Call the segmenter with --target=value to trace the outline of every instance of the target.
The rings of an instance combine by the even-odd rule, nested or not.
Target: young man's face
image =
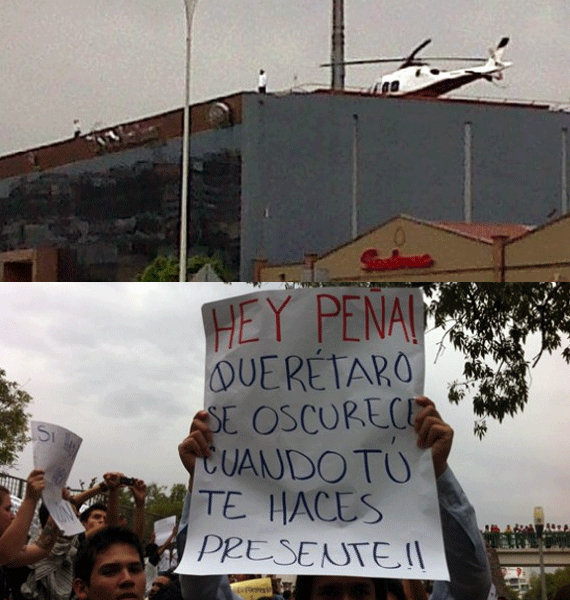
[[[87,532],[88,531],[93,528],[98,526],[101,527],[106,524],[106,511],[98,509],[91,511],[84,525]]]
[[[143,600],[146,582],[144,568],[136,548],[128,544],[118,543],[97,555],[88,584],[78,579],[74,580],[74,590],[79,600]]]

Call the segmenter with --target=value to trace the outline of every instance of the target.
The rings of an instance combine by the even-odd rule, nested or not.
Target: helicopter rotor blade
[[[370,59],[356,60],[346,61],[338,63],[325,63],[318,65],[321,67],[327,67],[335,65],[333,64],[348,65],[368,64],[381,63],[389,63],[400,62],[406,59],[404,58],[383,58],[379,59]]]
[[[443,61],[478,62],[486,62],[489,58],[479,57],[422,57],[422,60],[428,61],[429,60]]]
[[[426,46],[432,41],[431,39],[427,39],[415,48],[403,62],[402,67],[402,68],[408,66],[413,63],[415,56]]]
[[[391,63],[403,62],[409,60],[405,57],[398,58],[390,58],[368,59],[345,61],[337,64],[346,65],[361,65],[368,64]],[[488,58],[478,57],[422,57],[421,61],[445,61],[468,62],[486,62]],[[328,67],[333,66],[333,63],[324,63],[319,65],[321,67]]]

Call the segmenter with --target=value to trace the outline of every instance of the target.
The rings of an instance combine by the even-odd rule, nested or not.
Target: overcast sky
[[[74,118],[79,119],[84,130],[113,125],[181,107],[184,99],[185,45],[184,0],[94,0],[86,2],[66,0],[32,3],[28,0],[3,0],[0,4],[0,156],[72,136]],[[503,35],[512,38],[504,56],[515,63],[506,73],[503,88],[484,82],[463,88],[461,95],[570,102],[570,48],[566,40],[570,25],[570,3],[566,0],[432,0],[421,3],[407,3],[400,0],[345,0],[345,58],[350,59],[404,56],[427,38],[434,40],[424,55],[486,56],[488,48],[495,45]],[[330,72],[317,66],[330,60],[331,18],[332,0],[200,0],[195,11],[192,35],[192,103],[256,88],[259,68],[267,70],[269,91],[282,91],[297,85],[330,84]],[[347,88],[365,89],[386,69],[376,65],[347,68]]]
[[[223,297],[239,295],[255,290],[248,284],[64,284],[4,284],[0,289],[0,364],[11,381],[18,381],[35,400],[30,408],[33,419],[54,423],[70,429],[84,439],[69,480],[72,487],[112,469],[165,486],[186,482],[186,474],[178,459],[177,446],[187,433],[193,414],[202,407],[205,344],[201,320],[201,304]],[[501,525],[532,522],[534,506],[543,505],[547,522],[570,523],[568,504],[570,493],[570,465],[568,461],[570,409],[568,398],[570,368],[558,357],[545,356],[533,372],[530,402],[524,412],[499,424],[488,420],[489,431],[482,441],[473,436],[473,409],[467,400],[455,407],[446,400],[447,383],[461,375],[461,360],[449,349],[434,365],[435,347],[441,333],[427,333],[425,393],[437,403],[442,415],[456,430],[450,464],[478,512],[480,525],[496,522]],[[14,475],[26,477],[32,467],[31,443],[22,455]],[[529,357],[537,350],[529,348]]]

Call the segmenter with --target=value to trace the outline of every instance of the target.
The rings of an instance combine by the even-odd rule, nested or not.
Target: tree
[[[160,486],[155,483],[148,483],[145,502],[145,511],[154,518],[162,518],[175,514],[179,517],[181,513],[187,489],[187,486],[181,483],[173,484],[167,494],[167,486]],[[131,513],[134,509],[134,502],[132,492],[127,488],[121,488],[119,491],[119,504],[122,509],[126,509]]]
[[[441,349],[448,343],[464,356],[463,379],[450,382],[448,396],[450,402],[457,403],[469,395],[472,399],[474,411],[478,417],[474,429],[476,435],[482,438],[487,430],[485,417],[496,418],[500,423],[507,414],[513,416],[524,408],[528,400],[530,373],[545,353],[559,352],[566,362],[570,363],[570,285],[561,283],[467,283],[389,284],[369,283],[364,286],[410,286],[422,288],[426,299],[426,324],[442,330]],[[536,356],[528,358],[525,351],[527,342],[532,335],[538,335],[541,348]],[[324,284],[298,284],[303,285],[328,285]]]
[[[26,412],[27,405],[32,401],[32,397],[20,387],[18,383],[8,381],[4,370],[0,369],[0,467],[12,467],[16,462],[18,453],[22,451],[29,439],[27,435],[28,427],[28,420],[31,415]]]
[[[166,493],[166,486],[159,486],[153,483],[147,487],[146,508],[147,512],[161,518],[170,516],[174,514],[180,516],[187,488],[184,484],[176,484],[172,485],[169,494]]]
[[[170,282],[178,280],[179,270],[179,262],[173,258],[159,255],[136,277],[137,281],[142,282]]]
[[[480,419],[475,425],[475,433],[481,438],[487,430],[485,417],[489,416],[501,422],[506,415],[514,415],[525,408],[529,393],[530,369],[536,365],[545,352],[550,354],[559,350],[566,363],[570,362],[570,289],[566,284],[546,283],[524,284],[469,284],[447,283],[424,286],[428,300],[427,313],[437,328],[443,329],[442,348],[447,341],[464,356],[463,379],[450,384],[448,397],[451,402],[457,403],[471,393],[474,411]],[[524,349],[529,338],[533,334],[539,335],[540,349],[536,356],[528,358]]]
[[[159,255],[136,277],[137,281],[144,282],[174,282],[179,280],[179,261],[175,258]],[[204,266],[209,264],[222,281],[231,281],[231,275],[225,267],[221,258],[216,255],[210,257],[202,255],[194,255],[187,260],[187,277],[188,279],[199,271]]]
[[[557,569],[554,573],[545,573],[545,579],[547,599],[552,599],[557,589],[562,586],[570,583],[570,567],[565,567],[561,569]],[[529,580],[529,588],[523,597],[524,600],[541,600],[541,582],[539,574],[532,574]]]

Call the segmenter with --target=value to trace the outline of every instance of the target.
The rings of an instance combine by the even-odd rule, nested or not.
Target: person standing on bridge
[[[513,548],[513,530],[510,525],[511,524],[507,524],[507,525],[504,532],[505,533],[505,537],[506,543],[509,548]]]

